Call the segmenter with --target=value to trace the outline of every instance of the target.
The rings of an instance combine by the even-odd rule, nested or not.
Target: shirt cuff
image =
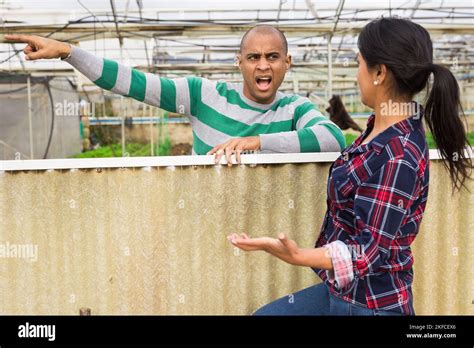
[[[351,283],[354,278],[353,265],[351,254],[346,244],[339,240],[325,245],[323,246],[327,248],[333,265],[333,271],[326,271],[327,277],[331,283],[335,283],[336,287],[340,289],[344,288]]]
[[[69,56],[63,57],[65,58],[61,58],[61,60],[68,61],[71,57],[72,56],[73,46],[71,44],[67,43],[70,47],[70,51],[68,55]]]

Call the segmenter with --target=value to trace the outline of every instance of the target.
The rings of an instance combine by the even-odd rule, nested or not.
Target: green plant
[[[116,143],[111,145],[101,147],[97,149],[84,152],[80,154],[73,156],[73,158],[93,158],[116,157],[122,157],[122,148],[120,143]],[[125,150],[129,157],[147,156],[151,156],[150,148],[150,144],[132,143],[127,143]]]
[[[171,143],[169,136],[168,135],[161,143],[157,144],[156,153],[159,156],[165,156],[170,155],[172,146]]]

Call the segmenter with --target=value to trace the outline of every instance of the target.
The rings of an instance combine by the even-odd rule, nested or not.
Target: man
[[[258,25],[246,32],[241,41],[237,62],[244,79],[243,84],[217,82],[194,76],[182,78],[168,79],[126,67],[108,59],[99,58],[77,47],[61,42],[37,36],[23,35],[6,35],[7,40],[27,43],[24,52],[28,60],[60,58],[71,64],[98,86],[169,111],[185,115],[189,118],[193,132],[193,154],[215,154],[216,164],[224,153],[228,164],[232,166],[231,155],[235,153],[237,162],[240,163],[240,153],[246,150],[268,152],[302,152],[341,151],[345,146],[344,136],[339,128],[320,113],[308,99],[294,94],[286,95],[278,91],[286,72],[291,67],[291,57],[288,53],[287,40],[281,31],[269,25]]]

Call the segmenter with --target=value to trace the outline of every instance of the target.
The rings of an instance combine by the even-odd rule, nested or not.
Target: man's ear
[[[241,55],[239,54],[237,54],[234,59],[234,63],[239,69],[240,71],[241,59]]]
[[[286,66],[286,67],[287,72],[290,68],[292,63],[292,56],[289,54],[288,53],[285,60]]]

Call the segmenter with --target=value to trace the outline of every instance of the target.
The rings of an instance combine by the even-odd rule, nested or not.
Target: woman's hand
[[[227,236],[228,240],[235,246],[244,251],[252,251],[261,250],[269,253],[292,265],[302,265],[301,249],[297,246],[296,242],[287,238],[285,234],[281,233],[277,239],[268,237],[251,238],[244,233],[240,235],[234,233],[234,234]]]
[[[42,37],[34,35],[5,35],[5,39],[9,41],[26,43],[27,45],[23,51],[25,54],[27,60],[47,59],[58,58],[65,58],[69,55],[71,48],[69,44],[55,40]]]

